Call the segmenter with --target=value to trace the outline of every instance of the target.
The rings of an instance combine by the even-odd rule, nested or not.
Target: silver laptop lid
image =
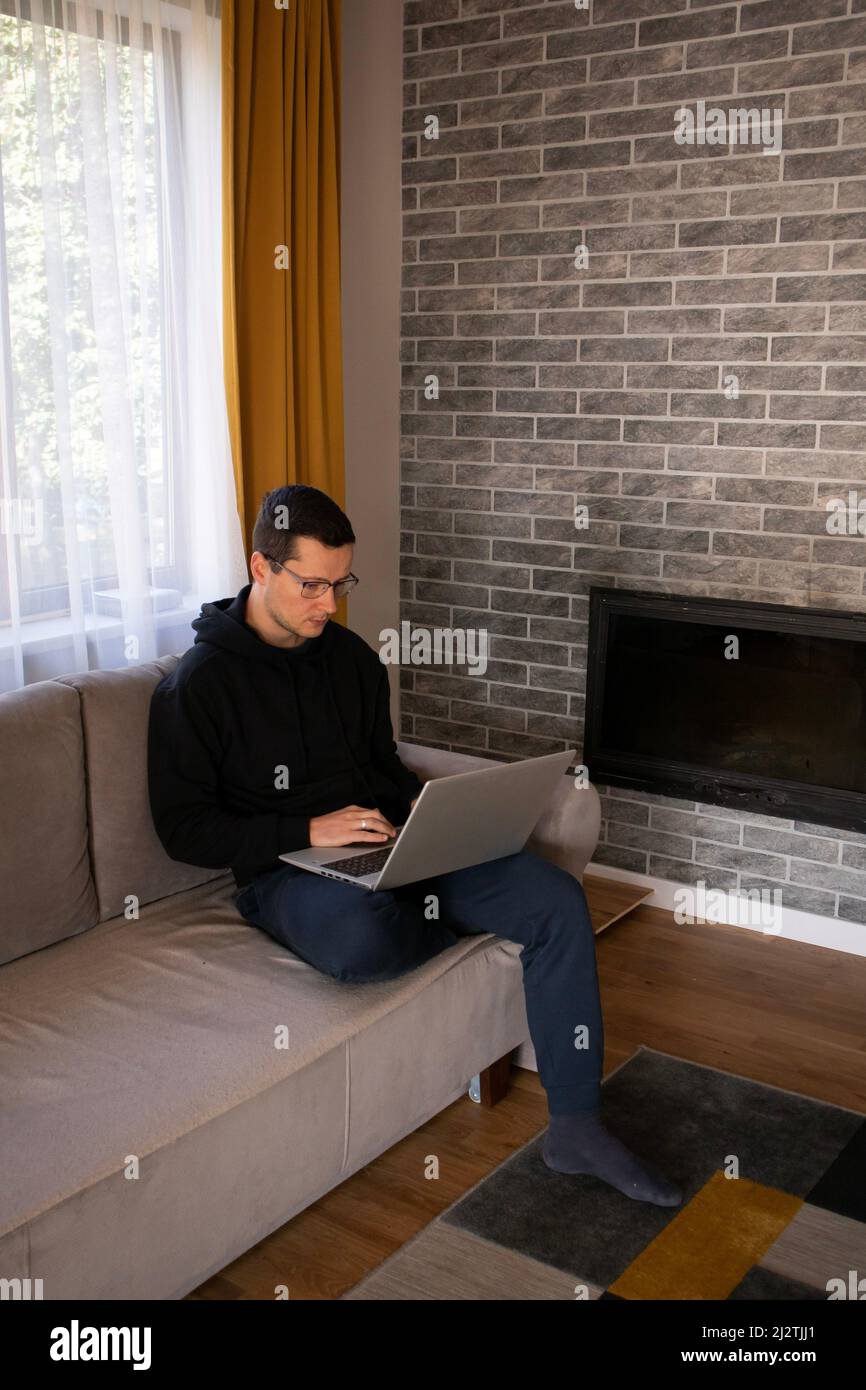
[[[375,886],[378,891],[514,854],[524,848],[560,776],[577,760],[574,750],[438,778],[426,782]]]

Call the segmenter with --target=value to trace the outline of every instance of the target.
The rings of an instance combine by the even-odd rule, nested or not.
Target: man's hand
[[[337,847],[359,842],[379,843],[396,836],[396,829],[379,811],[355,805],[351,805],[323,816],[311,818],[309,823],[310,845],[314,847]],[[366,823],[362,829],[362,820]]]

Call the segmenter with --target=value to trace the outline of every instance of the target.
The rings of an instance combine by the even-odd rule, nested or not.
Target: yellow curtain
[[[340,284],[340,131],[341,85],[340,0],[287,0],[287,8],[278,8],[273,0],[222,0],[224,324],[226,390],[238,502],[248,556],[253,524],[263,493],[277,486],[300,481],[321,488],[341,506],[345,504]]]

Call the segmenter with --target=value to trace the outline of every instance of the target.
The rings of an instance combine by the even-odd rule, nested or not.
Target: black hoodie
[[[172,859],[213,869],[231,869],[239,888],[258,874],[284,865],[277,855],[310,846],[309,819],[354,804],[379,809],[394,825],[403,822],[422,784],[397,755],[389,711],[390,688],[387,669],[363,638],[330,619],[320,634],[286,650],[263,641],[244,619],[250,583],[234,598],[205,604],[192,625],[197,637],[172,673],[157,684],[151,700],[148,736],[148,778],[151,812],[159,839]]]

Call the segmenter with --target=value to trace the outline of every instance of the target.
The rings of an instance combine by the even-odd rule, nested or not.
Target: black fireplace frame
[[[825,637],[835,636],[866,643],[866,614],[757,602],[645,592],[592,585],[589,591],[589,621],[585,733],[582,759],[594,782],[842,829],[866,834],[866,793],[817,787],[806,783],[725,771],[666,759],[607,751],[600,746],[609,624],[613,613],[719,625],[730,631],[747,627]]]

